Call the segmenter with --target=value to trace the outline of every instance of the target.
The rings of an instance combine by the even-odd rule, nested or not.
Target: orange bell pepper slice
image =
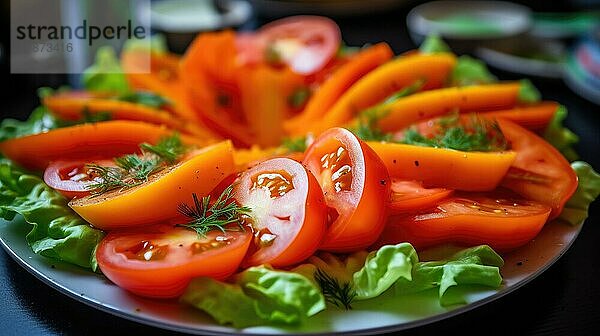
[[[233,147],[230,141],[224,141],[195,152],[194,156],[172,167],[152,175],[149,182],[140,185],[126,190],[114,190],[101,195],[72,200],[68,205],[83,218],[94,226],[104,230],[126,227],[173,222],[178,223],[183,223],[187,220],[178,211],[178,206],[182,203],[190,203],[192,199],[192,193],[196,193],[199,198],[205,196],[225,178],[235,171],[233,156]]]
[[[323,117],[320,123],[311,125],[305,130],[318,134],[329,128],[344,124],[352,119],[359,112],[380,102],[394,93],[420,80],[424,80],[423,90],[431,90],[442,86],[456,62],[455,56],[451,54],[437,54],[429,55],[416,54],[408,56],[402,56],[380,66],[363,77],[350,87],[329,110],[321,110]]]
[[[81,119],[83,112],[94,114],[105,112],[109,112],[112,120],[132,120],[143,121],[154,124],[163,125],[187,134],[194,134],[200,136],[209,136],[196,126],[173,115],[166,110],[153,108],[145,105],[98,96],[85,92],[67,92],[47,97],[43,99],[43,104],[51,110],[53,114],[64,120],[76,121]]]
[[[422,181],[425,188],[437,187],[468,191],[487,191],[495,189],[500,183],[518,154],[512,151],[492,152],[466,152],[449,149],[418,146],[394,143],[368,142],[369,146],[373,149],[382,160],[387,168],[391,178]]]
[[[251,145],[254,141],[254,134],[248,129],[246,117],[242,110],[237,85],[237,78],[240,65],[237,61],[237,51],[235,45],[235,34],[229,30],[224,32],[200,34],[192,43],[182,59],[180,67],[180,76],[189,95],[193,108],[198,112],[202,119],[208,126],[224,136],[231,139],[236,145],[246,147]]]
[[[345,64],[338,69],[324,82],[310,99],[302,113],[284,122],[284,128],[289,134],[296,135],[302,135],[301,129],[304,129],[308,123],[314,122],[321,118],[323,111],[328,109],[333,106],[336,102],[349,88],[366,74],[373,70],[393,57],[393,52],[386,43],[380,43],[362,50],[355,55]]]
[[[162,137],[172,135],[175,131],[165,127],[138,121],[117,120],[79,125],[51,130],[47,132],[38,134],[21,137],[0,142],[0,152],[10,159],[27,169],[39,171],[45,169],[50,161],[59,159],[64,160],[95,159],[112,158],[124,154],[138,152],[140,143],[156,143]],[[181,134],[181,139],[184,144],[202,147],[214,141]]]
[[[512,121],[528,129],[536,131],[544,130],[553,117],[560,105],[556,102],[549,101],[545,101],[538,104],[522,106],[518,106],[511,109],[484,112],[478,113],[481,116],[490,119],[500,118]]]
[[[444,115],[454,111],[462,112],[485,111],[512,108],[517,104],[520,86],[519,82],[495,84],[447,88],[417,93],[403,98],[389,104],[385,104],[380,107],[383,117],[378,120],[377,125],[384,131],[389,132],[403,129],[418,121],[432,118]]]

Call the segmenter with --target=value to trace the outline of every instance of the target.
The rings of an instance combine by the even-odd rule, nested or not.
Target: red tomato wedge
[[[79,161],[54,161],[50,163],[44,172],[44,182],[52,188],[58,191],[64,196],[69,199],[77,197],[79,198],[88,196],[90,193],[87,186],[100,182],[97,175],[89,171],[86,166],[89,163],[94,163],[103,166],[114,166],[113,160],[98,160],[93,162]]]
[[[330,209],[329,219],[330,225],[319,249],[338,252],[346,252],[359,250],[372,244],[377,238],[383,229],[386,216],[386,209],[390,191],[390,182],[388,173],[382,161],[371,148],[346,129],[340,128],[332,128],[325,132],[315,140],[307,150],[303,163],[317,178],[323,190],[326,202]]]
[[[443,243],[456,243],[470,245],[486,244],[497,250],[504,251],[516,248],[525,244],[536,236],[545,224],[550,213],[550,207],[540,203],[519,199],[501,194],[468,194],[464,193],[439,202],[433,209],[390,217],[383,232],[375,246],[405,242],[409,242],[419,249]]]
[[[293,265],[311,256],[317,249],[325,233],[327,217],[327,209],[320,186],[314,176],[298,162],[287,158],[276,158],[261,163],[248,170],[241,175],[239,183],[235,185],[233,196],[241,204],[248,207],[252,210],[251,221],[255,231],[255,248],[248,256],[244,262],[247,266],[267,264],[277,267]]]
[[[408,211],[412,211],[431,207],[443,199],[451,195],[453,191],[452,189],[438,188],[424,188],[421,182],[410,180],[404,180],[392,179],[390,199],[389,207],[391,214],[398,214]]]
[[[577,176],[566,159],[551,145],[537,135],[510,121],[498,119],[498,123],[513,151],[517,153],[516,158],[501,185],[512,190],[529,199],[546,204],[552,207],[550,218],[555,218],[560,214],[566,201],[572,196],[576,189],[578,184]]]
[[[120,287],[141,296],[159,298],[175,298],[182,294],[192,278],[202,276],[223,280],[236,271],[252,239],[251,230],[239,231],[210,231],[203,237],[192,230],[167,226],[158,226],[135,231],[116,231],[107,235],[99,245],[96,254],[98,264],[104,275]]]
[[[254,36],[244,35],[236,41],[241,59],[247,62],[262,60],[268,62],[279,61],[288,65],[294,72],[305,75],[312,74],[324,68],[336,54],[340,44],[341,36],[339,29],[336,23],[328,18],[315,16],[294,16],[272,22],[261,27]]]

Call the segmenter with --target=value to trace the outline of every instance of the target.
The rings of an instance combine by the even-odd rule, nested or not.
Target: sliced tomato
[[[514,191],[528,199],[543,203],[552,207],[550,218],[555,218],[560,214],[566,201],[572,196],[576,189],[578,184],[577,176],[566,159],[551,145],[537,135],[510,121],[498,119],[498,123],[512,150],[516,152],[517,156],[501,185]]]
[[[113,160],[98,160],[93,162],[79,161],[55,161],[50,163],[44,172],[44,182],[52,188],[58,191],[68,199],[85,197],[90,194],[88,187],[93,184],[97,183],[101,181],[96,174],[92,172],[87,168],[87,164],[92,163],[104,166],[114,166]]]
[[[251,229],[230,231],[223,232],[214,230],[207,233],[205,237],[200,236],[193,230],[168,226],[157,226],[140,230],[118,231],[108,234],[99,245],[96,254],[98,264],[104,275],[120,287],[141,296],[159,298],[174,298],[181,295],[192,278],[202,276],[223,280],[236,271],[252,239]]]
[[[386,206],[389,198],[390,188],[390,182],[388,173],[382,161],[371,148],[346,129],[340,128],[332,128],[324,133],[315,140],[307,150],[303,163],[317,178],[323,190],[326,202],[330,209],[329,218],[329,227],[320,249],[338,252],[346,252],[358,250],[367,247],[375,241],[383,229],[386,216]]]
[[[235,172],[233,157],[233,147],[230,141],[225,141],[194,152],[194,156],[176,165],[164,169],[150,176],[149,181],[128,189],[118,189],[112,190],[98,196],[73,199],[68,205],[83,218],[95,227],[105,230],[111,230],[129,227],[153,225],[159,223],[175,222],[179,223],[185,220],[184,216],[179,213],[178,206],[182,203],[188,202],[194,192],[200,197],[208,195],[223,179]]]
[[[315,177],[304,167],[296,161],[286,158],[276,158],[261,163],[243,173],[233,192],[234,198],[241,204],[248,207],[252,210],[251,221],[255,231],[255,247],[243,263],[248,266],[266,264],[278,267],[293,265],[311,256],[319,246],[326,230],[327,210],[321,189]]]
[[[550,207],[541,203],[521,199],[504,193],[488,194],[465,194],[454,196],[440,202],[433,208],[428,210],[390,217],[376,246],[405,242],[409,242],[419,249],[443,243],[456,243],[470,245],[486,244],[497,250],[503,251],[512,249],[524,245],[536,236],[545,224],[551,211]]]
[[[316,16],[294,16],[272,22],[261,27],[254,36],[245,35],[237,40],[237,45],[241,59],[247,62],[255,62],[260,59],[256,55],[263,56],[260,60],[267,63],[282,62],[288,65],[294,72],[305,75],[313,74],[324,68],[335,56],[339,47],[341,39],[340,31],[336,23],[328,18]]]
[[[438,188],[425,188],[421,182],[412,180],[406,180],[392,179],[390,200],[389,207],[391,214],[398,214],[403,212],[410,211],[432,207],[441,200],[451,195],[453,191],[452,189]]]

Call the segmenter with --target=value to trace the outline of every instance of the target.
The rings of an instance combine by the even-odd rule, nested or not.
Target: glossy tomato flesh
[[[158,226],[135,231],[114,231],[108,234],[99,245],[96,254],[98,265],[107,278],[119,286],[140,296],[160,298],[175,298],[182,294],[192,278],[202,276],[223,280],[236,271],[252,239],[251,229],[243,231],[236,226],[224,233],[217,230],[209,231],[203,238],[194,231],[184,228],[165,226]]]
[[[89,186],[102,181],[98,175],[91,171],[87,165],[92,162],[80,161],[53,161],[48,166],[44,172],[44,182],[49,186],[59,192],[68,199],[84,197],[90,195]],[[115,166],[113,160],[100,160],[93,163],[103,166]]]
[[[306,151],[304,164],[317,178],[323,190],[326,202],[329,208],[329,227],[320,249],[338,252],[348,252],[362,249],[373,243],[382,231],[387,214],[386,210],[390,192],[390,182],[388,173],[382,161],[371,148],[346,129],[340,128],[333,128],[320,135]]]
[[[399,214],[408,211],[427,208],[434,206],[435,204],[451,195],[453,191],[452,189],[438,188],[427,188],[423,187],[422,183],[417,181],[411,181],[396,179],[392,179],[391,186],[391,190],[389,207],[391,214]]]
[[[550,207],[541,203],[521,199],[505,193],[487,194],[472,194],[464,193],[453,196],[440,202],[434,208],[390,217],[382,234],[376,246],[409,242],[419,249],[443,243],[454,243],[470,245],[486,244],[497,250],[503,251],[513,249],[524,245],[536,236],[545,224],[550,213]]]
[[[534,133],[512,122],[498,119],[498,123],[512,150],[518,154],[501,185],[514,191],[526,198],[552,206],[551,218],[555,218],[560,214],[566,202],[574,193],[578,184],[577,176],[567,160],[550,144]]]
[[[327,215],[325,203],[321,189],[315,177],[296,161],[286,158],[275,158],[261,163],[243,173],[235,187],[233,195],[239,203],[251,209],[251,223],[255,231],[254,245],[243,264],[249,266],[268,263],[273,266],[288,266],[298,263],[312,255],[318,247],[325,232]]]

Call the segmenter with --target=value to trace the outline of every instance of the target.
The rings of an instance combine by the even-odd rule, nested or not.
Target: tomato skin
[[[282,61],[288,65],[294,72],[304,75],[311,75],[324,68],[336,54],[341,40],[341,34],[336,23],[328,18],[317,16],[294,16],[271,22],[261,27],[254,35],[244,35],[236,41],[241,60],[250,64],[259,61],[267,63],[271,61],[266,58],[270,48],[277,48],[277,44],[282,44],[281,49],[277,51]],[[295,45],[290,47],[284,44],[290,42]],[[286,51],[292,47],[291,53]]]
[[[517,199],[499,194],[471,194],[463,193],[449,198],[438,203],[436,207],[429,209],[390,217],[379,240],[374,246],[379,246],[409,241],[417,250],[443,243],[457,243],[471,246],[475,245],[486,244],[499,251],[507,251],[524,245],[536,236],[545,224],[551,211],[549,206],[536,202]]]
[[[243,173],[233,191],[233,196],[239,203],[252,209],[251,217],[256,239],[255,250],[247,256],[243,263],[244,267],[264,264],[269,264],[275,267],[283,267],[299,263],[313,254],[318,248],[326,230],[327,210],[322,191],[315,177],[304,167],[300,163],[288,158],[275,158],[261,163]],[[259,243],[265,232],[275,236],[274,240],[262,248]],[[268,181],[266,185],[261,185],[261,177]],[[273,197],[273,191],[280,194]],[[292,185],[292,189],[288,191],[280,191],[288,189]],[[271,183],[276,186],[270,187]]]
[[[566,202],[574,193],[578,184],[577,176],[566,159],[551,145],[537,135],[514,123],[507,120],[498,119],[497,121],[511,147],[517,154],[516,158],[501,185],[518,193],[528,199],[543,203],[552,207],[551,219],[557,217],[561,212]]]
[[[404,213],[404,212],[427,208],[433,206],[440,201],[448,197],[453,193],[453,189],[437,188],[424,188],[421,182],[392,179],[391,184],[391,191],[389,207],[390,213],[391,215]]]
[[[389,175],[382,161],[371,148],[348,130],[341,128],[332,128],[322,134],[307,149],[303,163],[317,178],[322,187],[327,205],[331,208],[334,214],[330,219],[329,227],[322,243],[320,249],[335,252],[348,252],[355,251],[368,247],[377,239],[383,228],[387,215],[387,204],[390,192],[390,182]],[[343,166],[334,173],[329,169],[323,169],[322,158],[329,154],[331,159],[336,153],[340,154],[340,148],[344,148],[347,153],[347,157],[352,174],[349,188],[339,191],[332,177],[340,173]]]
[[[98,160],[94,162],[78,161],[54,161],[50,163],[44,172],[43,179],[46,184],[59,192],[68,199],[81,198],[89,195],[91,193],[86,187],[98,182],[94,178],[85,167],[86,164],[93,163],[103,166],[114,166],[113,160]]]
[[[96,254],[98,265],[107,278],[119,286],[140,296],[156,298],[174,298],[181,295],[192,278],[202,276],[208,276],[219,280],[223,280],[236,271],[251,241],[252,234],[250,230],[221,232],[215,229],[207,234],[207,238],[201,240],[195,231],[187,229],[168,226],[158,226],[139,230],[115,231],[108,234],[99,245]],[[150,242],[159,249],[166,248],[166,256],[159,260],[147,260],[131,258],[128,254],[142,242]],[[216,237],[225,237],[227,242],[201,252],[194,252],[194,242],[200,244],[217,242]]]

